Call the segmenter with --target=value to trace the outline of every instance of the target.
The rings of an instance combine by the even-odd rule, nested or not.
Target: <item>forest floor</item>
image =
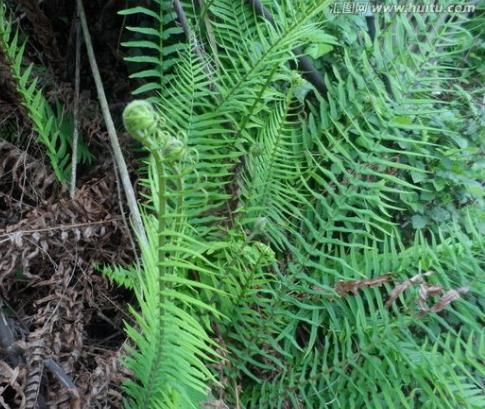
[[[78,166],[76,194],[71,200],[67,187],[58,182],[49,167],[22,104],[8,66],[0,53],[0,218],[0,401],[2,408],[76,408],[119,407],[121,396],[118,388],[124,375],[117,359],[124,340],[123,321],[131,318],[125,313],[132,294],[113,286],[99,272],[98,265],[128,263],[133,260],[133,247],[124,216],[124,197],[119,185],[88,61],[83,47],[81,62],[80,133],[93,156],[92,164]],[[18,0],[18,4],[7,2],[16,11],[13,17],[27,43],[24,59],[26,64],[32,63],[49,102],[59,101],[71,113],[74,102],[75,42],[75,2],[64,0],[46,1],[40,6],[38,1]],[[127,74],[120,43],[124,20],[117,12],[125,2],[96,0],[85,5],[97,60],[113,115],[119,120],[121,110],[130,99]],[[130,152],[127,135],[119,135],[125,152]],[[126,158],[130,169],[137,167],[136,158]]]

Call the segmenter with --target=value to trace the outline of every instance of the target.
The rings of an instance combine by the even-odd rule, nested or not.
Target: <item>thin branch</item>
[[[319,72],[308,57],[304,55],[303,51],[299,46],[292,51],[297,56],[297,67],[305,79],[307,80],[320,92],[323,97],[327,94],[327,89]],[[257,14],[261,16],[275,27],[275,21],[270,11],[262,4],[260,0],[247,0],[253,7]]]
[[[210,68],[210,66],[204,54],[202,44],[198,39],[196,35],[191,28],[180,0],[173,0],[173,6],[177,15],[177,18],[184,32],[184,34],[189,44],[194,43],[195,52],[200,61],[204,63],[204,70],[207,75],[212,79],[213,77],[213,73]]]
[[[192,39],[192,31],[190,27],[185,13],[183,9],[183,7],[179,0],[173,0],[173,5],[179,21],[181,25],[187,40],[191,41]]]
[[[138,256],[136,252],[136,248],[135,241],[131,232],[129,224],[125,215],[125,210],[123,205],[122,194],[122,190],[120,180],[120,175],[117,167],[115,161],[112,162],[114,173],[115,173],[116,187],[117,193],[120,212],[121,217],[124,225],[126,226],[131,247],[135,256],[137,263],[139,263]],[[114,158],[114,153],[113,156]]]
[[[7,241],[11,240],[15,237],[22,237],[23,235],[30,234],[45,232],[49,232],[59,230],[65,231],[67,230],[80,228],[106,224],[123,220],[122,217],[115,217],[113,218],[107,219],[99,221],[95,221],[83,223],[67,224],[62,224],[54,226],[44,228],[28,230],[17,230],[4,233],[0,234],[0,244]]]
[[[106,97],[102,81],[95,57],[82,0],[77,0],[80,13],[81,24],[89,60],[98,95],[99,102],[101,107],[105,122],[114,154],[115,160],[119,170],[121,179],[127,200],[127,203],[130,210],[133,227],[138,239],[144,244],[148,244],[147,236],[144,228],[133,187],[131,183],[127,167],[121,149]]]
[[[73,113],[74,119],[74,124],[72,148],[71,174],[70,189],[70,196],[72,200],[75,194],[76,182],[77,153],[78,151],[79,127],[79,108],[80,86],[80,56],[81,44],[80,29],[79,6],[77,6],[76,14],[75,33],[75,89]]]
[[[44,361],[46,367],[59,381],[62,385],[68,389],[68,391],[72,398],[79,400],[80,396],[78,391],[75,385],[72,380],[60,366],[60,365],[50,358],[49,358]]]

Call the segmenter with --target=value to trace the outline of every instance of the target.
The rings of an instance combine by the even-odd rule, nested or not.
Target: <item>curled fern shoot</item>
[[[215,357],[213,345],[202,326],[184,307],[188,305],[210,310],[210,306],[204,305],[192,296],[180,291],[179,286],[199,286],[186,277],[186,270],[192,264],[183,258],[183,246],[187,244],[180,214],[183,210],[183,159],[186,152],[182,141],[168,135],[162,130],[156,112],[147,101],[134,101],[126,107],[123,116],[126,129],[148,150],[152,198],[151,210],[147,208],[144,217],[148,238],[148,246],[142,246],[142,265],[138,272],[138,283],[134,286],[140,312],[132,308],[137,327],[127,326],[127,332],[132,342],[126,364],[134,372],[133,380],[124,384],[128,398],[126,402],[128,408],[197,408],[198,403],[206,398],[208,391],[208,383],[213,377],[205,365]],[[175,206],[171,207],[173,193],[177,198]],[[168,191],[173,186],[176,192]],[[116,281],[116,273],[112,275]]]

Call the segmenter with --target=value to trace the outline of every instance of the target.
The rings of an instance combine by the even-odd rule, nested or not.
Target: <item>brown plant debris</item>
[[[41,9],[39,1],[35,0],[17,0],[19,4],[22,8],[28,20],[30,21],[35,38],[42,48],[43,54],[48,58],[50,63],[53,64],[60,62],[61,58],[57,43],[56,37],[50,20]]]
[[[446,292],[429,310],[431,312],[436,313],[440,312],[453,302],[461,298],[465,294],[469,292],[469,288],[464,287],[456,289],[452,289]]]
[[[466,287],[448,290],[439,300],[430,307],[427,305],[431,298],[443,294],[444,290],[442,286],[438,285],[431,285],[426,283],[425,279],[433,274],[432,270],[424,273],[420,273],[408,279],[396,284],[389,295],[385,303],[385,308],[390,308],[401,295],[411,287],[419,284],[417,304],[422,314],[429,312],[437,313],[442,311],[454,301],[460,298],[470,290]],[[363,288],[380,286],[391,280],[391,273],[387,273],[375,278],[369,279],[346,281],[339,281],[335,286],[335,291],[341,296],[346,296],[349,292],[355,295]]]
[[[77,190],[74,200],[62,199],[54,204],[36,208],[31,211],[20,222],[0,230],[0,285],[9,274],[22,267],[24,275],[33,279],[36,273],[29,267],[41,260],[56,258],[56,254],[71,254],[72,257],[81,251],[89,251],[91,259],[106,257],[106,249],[114,236],[124,233],[124,228],[120,221],[120,217],[114,217],[109,210],[114,193],[114,187],[104,179],[93,181]]]
[[[100,356],[96,356],[98,366],[93,373],[87,364],[92,354],[85,354],[86,328],[90,321],[94,310],[94,301],[100,296],[94,291],[106,290],[105,283],[100,277],[87,270],[89,266],[83,266],[78,263],[74,264],[67,262],[60,264],[51,278],[36,284],[39,289],[47,288],[47,294],[36,302],[32,326],[33,330],[27,337],[27,341],[15,341],[7,319],[1,313],[0,340],[0,362],[7,364],[7,360],[20,352],[22,358],[13,370],[22,371],[26,378],[24,383],[18,387],[18,400],[24,399],[23,409],[33,409],[39,407],[45,407],[63,409],[76,409],[92,407],[100,407],[94,402],[119,402],[116,407],[120,407],[121,395],[112,384],[121,383],[125,376],[119,366],[119,354],[110,354],[105,360]],[[7,376],[0,373],[0,386],[6,382]],[[77,380],[82,380],[85,384],[78,385],[73,381],[75,373]],[[21,349],[15,348],[15,344],[21,345]],[[8,376],[10,384],[12,376]]]
[[[12,367],[4,361],[0,359],[0,404],[2,408],[8,409],[25,408],[26,400],[24,391],[25,389],[25,378],[26,370],[18,367]],[[8,391],[13,392],[14,397],[10,399],[11,403],[9,404],[3,397],[4,393]]]
[[[444,291],[442,287],[438,285],[429,285],[424,282],[420,284],[418,295],[418,305],[422,312],[428,311],[427,302],[429,298],[434,296],[439,295]]]
[[[16,365],[10,364],[11,369],[23,374],[25,381],[15,385],[18,391],[14,394],[8,388],[9,401],[4,404],[29,409],[41,407],[68,409],[107,407],[121,407],[121,394],[116,387],[125,377],[108,344],[102,348],[92,349],[90,331],[96,316],[110,314],[113,302],[108,281],[94,271],[94,263],[125,263],[131,258],[126,238],[126,228],[121,222],[121,215],[117,215],[119,204],[113,174],[85,182],[77,191],[73,200],[62,197],[56,201],[50,198],[32,209],[17,223],[7,225],[0,229],[0,290],[23,319],[25,328],[14,341],[23,345],[22,353],[16,355],[0,353],[0,361],[8,365],[16,357]],[[12,344],[13,331],[1,331],[2,344]],[[2,317],[0,330],[8,328],[9,318]],[[11,294],[24,293],[21,297],[12,299]],[[8,381],[0,377],[0,388]],[[19,178],[13,178],[11,183],[17,185]],[[7,353],[12,348],[8,345],[3,347]],[[23,407],[13,403],[23,401]],[[56,190],[56,196],[62,195],[60,191]],[[119,345],[115,344],[115,350],[119,350]],[[6,399],[0,392],[0,399]]]
[[[15,81],[12,77],[12,74],[10,66],[10,62],[7,56],[1,46],[0,47],[0,102],[5,102],[7,106],[11,109],[15,107],[17,111],[21,114],[22,118],[27,119],[28,117],[27,113],[25,109],[21,103],[22,100],[17,90],[17,85]]]
[[[430,307],[428,305],[429,301],[434,297],[441,295],[445,291],[442,286],[430,284],[426,283],[425,278],[430,276],[434,273],[431,271],[416,275],[411,278],[400,283],[395,286],[384,305],[388,308],[396,301],[399,296],[412,286],[419,284],[417,304],[420,310],[420,315],[430,312],[436,313],[442,311],[454,301],[460,298],[470,290],[464,287],[462,288],[448,290],[441,298]]]
[[[0,190],[4,197],[11,197],[15,203],[10,203],[15,207],[22,207],[23,201],[28,200],[32,206],[51,201],[52,202],[61,189],[53,173],[40,161],[30,156],[27,152],[20,149],[11,143],[0,138]]]
[[[409,279],[397,284],[393,289],[386,302],[385,305],[388,308],[395,302],[400,295],[410,287],[414,285],[419,283],[423,283],[424,277],[430,276],[432,273],[430,270],[429,272],[418,274]]]
[[[390,272],[379,277],[359,280],[343,281],[338,281],[335,287],[335,291],[341,296],[345,296],[349,293],[357,294],[359,290],[369,287],[377,287],[382,285],[390,281],[391,277]]]
[[[92,96],[97,94],[88,73],[88,61],[83,59],[81,65],[80,132],[94,159],[91,164],[79,163],[76,193],[73,199],[68,198],[66,190],[56,179],[47,162],[43,160],[45,149],[35,142],[29,118],[17,89],[17,79],[12,76],[12,63],[0,47],[0,127],[2,131],[0,142],[0,408],[15,409],[92,409],[122,408],[121,383],[131,375],[122,367],[120,358],[126,338],[122,328],[133,293],[112,286],[107,279],[97,272],[97,266],[105,264],[127,264],[133,262],[133,252],[123,215],[123,196],[119,194],[98,104]],[[65,113],[73,110],[73,45],[70,31],[74,23],[74,1],[7,0],[7,5],[22,39],[27,39],[23,56],[25,65],[33,64],[35,77],[52,107],[60,106]],[[98,61],[105,85],[110,94],[113,112],[117,113],[131,97],[118,44],[122,21],[114,9],[107,8],[102,19],[98,12],[105,2],[97,0],[88,5],[89,21],[101,23],[93,25]],[[127,155],[127,162],[136,165],[134,158]],[[106,30],[106,23],[111,24],[112,30]]]
[[[120,385],[130,376],[126,369],[121,366],[121,352],[119,350],[104,357],[96,357],[97,366],[91,374],[87,373],[83,374],[87,379],[82,381],[83,389],[81,393],[86,407],[101,408],[116,408],[121,407],[122,397]]]

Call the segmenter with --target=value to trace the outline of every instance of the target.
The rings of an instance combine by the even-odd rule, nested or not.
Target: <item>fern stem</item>
[[[164,244],[163,235],[165,234],[166,224],[166,188],[165,171],[163,161],[162,153],[158,150],[153,152],[155,163],[155,169],[158,179],[158,230],[157,234],[158,238],[158,259],[159,273],[161,278],[164,272],[163,266],[159,263],[164,259],[164,253],[163,248]]]
[[[201,43],[198,39],[196,35],[191,28],[185,12],[183,6],[179,0],[173,0],[173,6],[177,15],[177,17],[182,27],[185,36],[189,45],[193,42],[194,44],[194,50],[198,58],[202,61],[206,61]],[[212,77],[212,73],[209,68],[208,64],[204,64],[204,70],[209,77]]]
[[[183,188],[184,188],[183,181],[183,176],[178,169],[174,165],[173,169],[176,176],[176,180],[177,198],[175,213],[175,221],[174,230],[178,233],[182,233],[183,220],[182,222],[183,214],[184,195]],[[181,234],[177,236],[177,242],[180,243],[181,239]]]

